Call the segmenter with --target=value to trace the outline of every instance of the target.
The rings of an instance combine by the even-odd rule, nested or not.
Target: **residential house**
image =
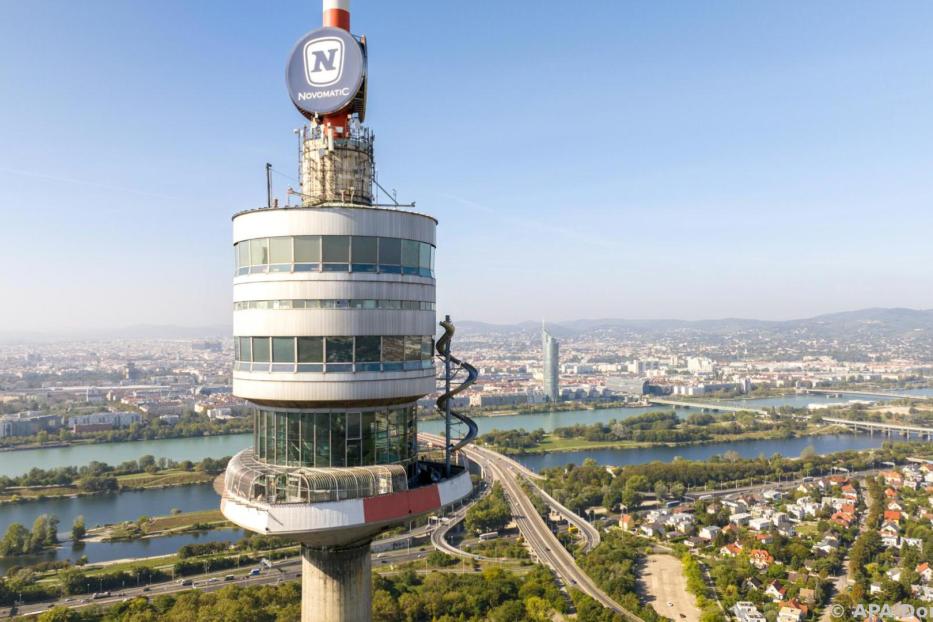
[[[732,610],[736,618],[737,622],[765,622],[765,617],[761,614],[753,603],[745,601],[740,601],[733,606]]]
[[[803,614],[800,610],[790,607],[784,607],[780,608],[777,618],[776,617],[777,622],[802,622]]]
[[[924,582],[928,583],[933,582],[933,569],[929,562],[924,562],[917,565],[915,570]]]
[[[799,590],[798,597],[801,602],[805,603],[812,606],[812,605],[816,604],[816,599],[815,590],[810,588],[802,588]]]
[[[720,548],[720,555],[727,557],[735,557],[742,553],[743,550],[741,545],[736,543],[730,543],[725,545]]]
[[[749,528],[756,531],[763,531],[767,530],[771,528],[773,524],[770,518],[760,517],[751,519],[748,523]]]
[[[778,580],[773,580],[767,587],[764,592],[766,596],[770,597],[775,602],[779,602],[783,600],[788,589]]]
[[[761,571],[765,570],[774,563],[774,558],[767,550],[761,549],[752,549],[749,554],[751,564]]]

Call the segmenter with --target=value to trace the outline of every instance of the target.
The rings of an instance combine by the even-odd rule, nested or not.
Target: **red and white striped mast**
[[[323,0],[323,26],[337,28],[350,32],[350,0]],[[332,135],[343,136],[348,136],[349,113],[346,109],[332,114],[324,115],[323,120],[325,131],[334,130]]]

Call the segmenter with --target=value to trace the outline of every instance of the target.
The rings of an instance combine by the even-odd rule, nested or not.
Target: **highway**
[[[140,597],[151,597],[196,589],[206,592],[214,591],[230,585],[249,586],[276,584],[286,581],[300,580],[301,572],[300,560],[296,557],[273,562],[273,568],[263,568],[259,576],[249,576],[248,572],[258,564],[253,564],[237,569],[230,569],[186,577],[193,582],[189,585],[183,585],[176,581],[112,590],[109,597],[94,599],[89,595],[79,595],[56,600],[33,603],[20,607],[17,616],[38,614],[57,606],[66,606],[72,608],[113,605],[129,599]],[[374,569],[387,564],[398,564],[423,559],[426,555],[425,551],[400,549],[372,555]],[[10,617],[9,608],[1,608],[0,618]],[[234,579],[227,581],[223,580],[227,575],[232,575]]]
[[[532,482],[532,485],[549,506],[566,519],[568,523],[576,527],[585,540],[584,551],[589,552],[598,546],[602,540],[599,531],[590,523],[585,519],[564,506],[542,489]]]
[[[469,446],[461,450],[466,457],[481,467],[485,478],[501,482],[511,507],[514,519],[525,541],[539,562],[549,567],[568,588],[578,589],[606,607],[618,613],[631,622],[644,622],[641,618],[621,606],[598,587],[593,580],[578,567],[573,557],[563,546],[538,513],[531,500],[519,484],[519,478],[524,477],[531,481],[540,480],[541,476],[508,457],[481,447]],[[301,573],[299,559],[289,559],[274,563],[272,569],[266,569],[258,576],[249,576],[241,571],[224,571],[192,577],[193,585],[168,582],[113,591],[110,596],[94,600],[89,597],[71,597],[48,602],[35,603],[21,607],[17,615],[33,615],[60,605],[76,608],[94,605],[110,605],[135,597],[168,594],[194,589],[213,591],[228,585],[259,585],[297,579]],[[599,533],[593,526],[539,489],[547,503],[578,528],[585,539],[587,551],[599,544]],[[434,530],[431,540],[435,547],[450,554],[479,560],[496,561],[500,560],[469,554],[449,545],[444,537],[451,527],[465,517],[466,508],[461,508],[453,514],[449,523]],[[374,554],[374,565],[412,561],[424,557],[424,552],[403,550]],[[420,439],[430,444],[443,446],[443,439],[433,435],[419,434]],[[227,582],[223,578],[231,573],[235,577]],[[0,616],[9,615],[7,610],[0,610]],[[408,534],[397,538],[407,538]]]
[[[573,557],[564,547],[539,515],[532,502],[521,487],[517,478],[520,473],[514,466],[515,462],[495,452],[473,446],[469,446],[461,450],[470,459],[481,465],[494,479],[502,484],[512,508],[513,517],[522,535],[539,562],[551,568],[567,587],[577,589],[591,597],[605,607],[618,613],[631,622],[644,622],[641,618],[621,606],[598,587],[592,579],[578,567]]]

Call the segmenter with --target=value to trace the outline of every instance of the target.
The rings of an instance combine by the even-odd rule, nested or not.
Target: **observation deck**
[[[345,546],[366,541],[386,529],[456,502],[472,493],[472,483],[465,462],[452,466],[450,477],[444,477],[444,463],[420,459],[407,470],[401,465],[377,465],[343,468],[301,468],[277,466],[259,461],[252,450],[245,450],[234,456],[228,464],[220,509],[226,518],[244,529],[263,534],[290,537],[308,546]]]

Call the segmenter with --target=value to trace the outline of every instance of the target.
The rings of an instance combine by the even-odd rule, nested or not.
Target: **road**
[[[535,484],[531,482],[536,491],[545,501],[551,507],[567,520],[570,524],[575,526],[584,539],[584,551],[589,552],[598,546],[602,540],[599,531],[590,523],[584,518],[567,508]]]
[[[706,496],[715,497],[730,495],[734,494],[753,493],[759,492],[770,489],[784,490],[790,488],[796,487],[803,483],[824,477],[828,477],[828,474],[818,475],[819,476],[797,478],[797,479],[781,481],[771,481],[761,484],[756,484],[725,489],[716,489],[712,490],[696,489],[688,491],[685,496],[695,499]],[[880,469],[868,469],[866,470],[840,473],[852,478],[858,478],[876,475]]]
[[[501,482],[511,506],[514,520],[535,557],[542,563],[550,567],[567,587],[578,589],[606,607],[618,613],[630,622],[644,622],[641,618],[621,606],[598,587],[592,579],[578,567],[573,557],[563,546],[538,513],[531,500],[519,484],[519,476],[538,481],[541,476],[508,457],[481,447],[470,446],[462,450],[466,457],[475,462],[483,469],[485,477]],[[59,605],[77,607],[112,604],[134,597],[173,593],[193,589],[212,591],[227,585],[258,585],[296,579],[300,576],[299,560],[286,560],[275,564],[274,568],[254,577],[238,574],[230,581],[222,580],[230,571],[192,577],[194,585],[185,587],[176,582],[122,590],[110,597],[97,600],[70,598],[24,606],[20,610],[20,615],[35,614]],[[423,557],[424,553],[412,553],[404,551],[390,551],[376,556],[373,563],[403,562]],[[580,528],[589,546],[592,542],[591,525],[553,500],[559,512]],[[435,435],[419,434],[420,439],[443,446],[443,440]],[[466,509],[461,508],[458,513],[464,513]],[[570,520],[575,516],[579,523]],[[0,613],[8,615],[8,610]]]
[[[248,573],[256,564],[239,569],[232,569],[187,577],[192,580],[192,585],[182,585],[176,581],[152,584],[152,585],[113,590],[110,597],[92,600],[88,594],[25,605],[19,609],[17,616],[38,614],[57,606],[65,606],[75,608],[112,605],[136,597],[151,597],[196,589],[206,592],[214,591],[230,585],[249,586],[273,584],[300,579],[301,571],[300,558],[290,558],[273,563],[272,569],[265,569],[257,576],[249,576]],[[376,570],[382,565],[403,563],[425,558],[426,553],[417,549],[413,550],[400,549],[373,555],[373,565]],[[0,617],[10,617],[8,608],[0,609]],[[233,579],[225,582],[224,577],[232,574]]]
[[[641,618],[624,608],[599,588],[591,578],[579,568],[571,554],[566,550],[538,513],[532,502],[521,487],[517,479],[522,470],[515,468],[515,462],[497,453],[480,447],[470,446],[462,450],[468,458],[480,464],[494,479],[502,484],[512,509],[513,517],[522,535],[539,562],[551,568],[567,587],[578,589],[606,607],[618,613],[631,622],[644,622]]]
[[[537,485],[537,481],[544,479],[541,475],[531,470],[508,456],[480,447],[472,446],[469,451],[484,451],[497,456],[502,465],[507,466],[511,471],[527,478],[532,485],[550,507],[566,519],[568,523],[576,527],[584,539],[584,549],[587,553],[599,545],[601,538],[598,530],[584,518],[575,513],[552,497]],[[432,446],[443,447],[443,440],[440,436],[422,433],[418,437]],[[480,467],[485,466],[477,460]]]

